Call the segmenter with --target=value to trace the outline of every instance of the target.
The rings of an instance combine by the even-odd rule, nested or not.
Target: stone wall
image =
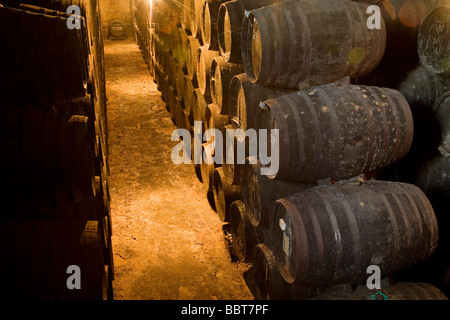
[[[132,30],[131,25],[131,20],[129,6],[129,0],[99,0],[101,16],[103,33],[106,38],[108,25],[112,20],[119,20],[123,23],[127,25],[127,30],[129,31]],[[128,37],[132,34],[128,31]]]

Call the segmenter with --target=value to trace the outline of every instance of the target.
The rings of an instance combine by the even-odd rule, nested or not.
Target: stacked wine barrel
[[[208,196],[214,199],[214,208],[223,224],[224,238],[232,260],[251,264],[255,297],[259,299],[308,299],[337,287],[365,285],[370,264],[380,266],[382,278],[387,279],[430,258],[435,252],[438,242],[438,225],[433,207],[424,191],[412,183],[378,178],[379,172],[397,164],[409,155],[416,129],[409,103],[398,87],[391,85],[374,85],[374,79],[383,78],[379,68],[393,55],[392,38],[397,35],[395,24],[385,20],[384,10],[379,28],[369,29],[367,21],[371,17],[370,2],[338,0],[315,1],[237,0],[186,0],[179,7],[166,0],[153,5],[150,24],[135,24],[136,34],[148,34],[137,39],[140,44],[149,36],[150,68],[175,125],[189,131],[192,137],[190,157],[194,160],[200,155],[202,161],[194,166]],[[266,174],[272,164],[250,152],[252,140],[245,134],[251,129],[257,130],[259,149],[271,150],[278,133],[279,164],[276,173]],[[401,11],[398,17],[417,15],[414,8],[402,12],[399,0],[392,9]],[[440,56],[427,59],[438,68],[447,61]],[[244,133],[233,137],[233,149],[225,141],[231,131]],[[439,113],[445,114],[448,97],[444,96],[440,101]],[[245,147],[245,161],[238,161],[237,150]],[[261,148],[261,131],[271,135]],[[446,84],[439,84],[439,90],[447,90]],[[134,0],[131,5],[138,8],[140,1]],[[217,142],[223,139],[224,149]],[[443,297],[430,294],[422,297]],[[446,176],[435,169],[434,174]]]
[[[111,239],[110,197],[108,187],[108,146],[105,81],[103,57],[103,42],[100,24],[100,14],[97,1],[0,1],[0,68],[3,80],[0,90],[2,98],[1,115],[2,134],[0,139],[3,148],[2,165],[4,169],[0,241],[3,257],[0,269],[4,277],[1,299],[39,299],[62,300],[87,299],[113,299],[113,262]],[[80,8],[79,15],[66,9],[73,4]],[[81,282],[79,289],[74,287],[78,275]],[[74,18],[79,20],[79,28],[68,28],[77,24]],[[74,266],[78,266],[79,273],[74,274]]]
[[[449,1],[425,0],[414,3],[398,0],[392,2],[393,8],[386,2],[366,1],[372,4],[378,3],[387,26],[388,48],[392,55],[386,55],[375,71],[356,80],[358,84],[382,85],[397,89],[402,93],[410,105],[414,122],[414,136],[410,151],[406,157],[399,162],[382,169],[377,173],[380,179],[408,182],[416,185],[425,193],[432,203],[438,222],[440,234],[439,244],[434,255],[426,261],[396,276],[407,281],[427,281],[436,285],[449,295],[450,291],[450,260],[447,253],[450,248],[448,209],[450,202],[450,185],[448,177],[450,170],[450,159],[448,151],[449,113],[445,102],[450,90],[450,77],[448,61],[450,56],[448,27],[449,23]]]

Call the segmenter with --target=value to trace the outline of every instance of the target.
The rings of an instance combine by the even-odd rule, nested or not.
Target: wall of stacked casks
[[[94,299],[112,299],[113,263],[111,243],[111,226],[108,183],[108,144],[103,42],[100,24],[100,14],[97,1],[29,1],[0,1],[0,68],[3,81],[0,90],[2,160],[2,207],[0,241],[2,255],[1,272],[3,276],[1,298],[6,299],[49,299],[53,300]],[[66,13],[69,5],[76,5],[81,11]],[[79,20],[79,28],[68,28],[75,25]]]
[[[433,283],[449,295],[450,291],[450,259],[448,255],[450,248],[448,207],[450,203],[450,186],[449,121],[450,117],[448,97],[450,89],[450,54],[449,39],[450,13],[448,1],[430,1],[410,2],[395,4],[395,15],[389,14],[390,9],[387,2],[382,2],[381,9],[388,31],[388,51],[377,69],[372,73],[358,80],[359,83],[366,83],[379,86],[388,86],[399,90],[410,104],[414,122],[414,136],[410,151],[404,159],[379,171],[379,178],[394,181],[402,181],[417,185],[427,196],[431,202],[435,211],[439,228],[439,241],[436,251],[430,259],[407,269],[397,275],[398,280],[410,279]],[[414,14],[404,15],[409,12]]]
[[[448,202],[448,101],[448,36],[442,36],[442,17],[446,12],[440,1],[360,1],[338,0],[312,1],[242,0],[224,1],[218,0],[150,1],[130,0],[130,8],[137,41],[175,125],[188,130],[195,138],[194,121],[201,123],[201,132],[216,128],[225,138],[228,129],[279,130],[279,171],[269,176],[261,174],[262,165],[257,158],[249,158],[242,164],[216,161],[228,150],[217,150],[216,136],[201,140],[204,161],[194,167],[223,225],[224,239],[232,261],[250,263],[249,286],[257,299],[307,299],[341,291],[340,299],[371,298],[377,291],[361,292],[370,274],[366,270],[371,264],[380,267],[384,289],[399,297],[414,299],[438,299],[446,297],[439,291],[448,289],[448,264],[432,264],[432,270],[447,268],[447,280],[432,284],[406,282],[413,278],[396,276],[433,259],[449,224],[434,212],[439,211],[430,191],[442,193]],[[389,173],[403,168],[403,162],[421,155],[422,179],[430,185]],[[367,22],[374,13],[368,7],[373,4],[380,5],[380,27],[369,28]],[[432,148],[430,138],[419,133],[422,129],[440,129],[440,144]],[[433,111],[440,119],[439,126],[417,113]],[[421,140],[429,152],[424,160],[425,154],[413,150]],[[236,152],[238,143],[249,147],[250,139],[234,138]],[[426,101],[425,109],[415,110],[414,101]],[[438,42],[439,50],[431,49]]]

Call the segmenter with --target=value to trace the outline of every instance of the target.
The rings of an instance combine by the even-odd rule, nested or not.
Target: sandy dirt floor
[[[113,232],[112,238],[115,268],[114,293],[116,300],[130,300],[153,299],[160,300],[185,299],[189,300],[206,299],[241,300],[239,299],[254,299],[242,276],[249,266],[230,262],[222,235],[222,224],[211,207],[201,183],[196,177],[193,165],[174,165],[171,160],[171,150],[178,142],[171,142],[171,133],[176,129],[137,46],[132,39],[117,41],[105,40],[105,54],[109,141],[110,185]]]

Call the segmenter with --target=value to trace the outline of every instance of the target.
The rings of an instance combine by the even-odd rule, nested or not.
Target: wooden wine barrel
[[[193,108],[192,112],[194,121],[200,121],[205,122],[205,117],[204,119],[206,107],[210,102],[211,104],[210,96],[206,96],[202,94],[201,90],[199,88],[195,88],[197,89],[194,89],[194,94],[192,95],[191,106]]]
[[[242,166],[242,195],[243,201],[248,209],[248,217],[251,224],[256,228],[268,228],[269,225],[270,209],[273,203],[277,200],[283,197],[306,190],[318,185],[314,183],[300,183],[283,180],[270,179],[266,176],[260,174],[260,164],[255,164],[247,163]]]
[[[103,247],[101,227],[98,221],[91,221],[86,222],[80,241],[83,248],[84,254],[85,267],[87,270],[87,278],[89,295],[90,299],[97,300],[107,300],[109,295],[108,284],[108,269],[105,269],[105,253]]]
[[[181,127],[186,129],[187,130],[192,133],[193,131],[194,126],[194,122],[193,118],[190,114],[186,113],[184,109],[183,108],[183,112],[182,117],[184,118],[184,122],[182,126]]]
[[[231,79],[236,75],[244,72],[243,66],[239,64],[234,64],[225,62],[224,57],[220,56],[213,59],[211,64],[210,75],[210,88],[212,101],[217,105],[220,111],[223,115],[227,115],[230,113],[229,106],[229,88]]]
[[[255,141],[257,138],[256,131],[254,135],[249,134],[250,131],[245,132],[234,123],[228,124],[222,128],[223,146],[223,168],[225,176],[230,180],[233,185],[242,185],[242,167],[245,163],[245,159],[250,156],[250,150],[249,145],[256,146]],[[255,147],[252,152],[256,152]],[[254,137],[250,140],[252,135]]]
[[[441,197],[445,199],[450,197],[450,158],[442,154],[438,153],[438,154],[433,155],[422,164],[419,167],[413,175],[413,183],[419,187],[423,192],[429,196]]]
[[[193,120],[193,116],[194,104],[197,102],[193,100],[195,88],[196,90],[198,87],[196,80],[190,80],[188,76],[184,76],[184,88],[182,92],[183,93],[184,109],[185,114]]]
[[[192,35],[198,38],[201,43],[203,44],[203,42],[201,32],[201,26],[200,28],[202,10],[203,0],[191,0],[191,12],[190,29],[191,35]]]
[[[180,67],[185,75],[187,74],[187,64],[189,60],[187,45],[188,41],[188,36],[185,30],[181,28],[177,28],[174,32],[176,37],[175,47],[171,48],[172,54],[175,60],[179,63]]]
[[[264,243],[259,243],[253,248],[252,266],[251,270],[255,280],[255,294],[257,300],[293,300],[291,299],[301,300],[308,299],[323,292],[323,288],[317,288],[309,286],[295,286],[285,281],[281,275],[281,266],[277,261],[272,251],[268,245]]]
[[[186,127],[186,123],[185,119],[184,112],[181,105],[180,100],[176,95],[172,87],[170,86],[169,85],[167,92],[166,90],[166,95],[167,99],[166,102],[168,106],[171,116],[173,123],[179,128],[185,128]]]
[[[410,184],[382,181],[367,181],[361,182],[350,181],[317,187],[277,200],[272,207],[270,225],[274,254],[283,267],[282,277],[291,283],[319,285],[348,284],[361,284],[366,282],[367,278],[366,268],[370,265],[377,265],[380,269],[382,278],[428,258],[435,250],[438,240],[437,220],[430,202],[420,189]]]
[[[403,79],[396,85],[396,89],[401,92],[408,102],[411,107],[416,109],[418,108],[431,109],[439,97],[448,91],[450,91],[450,78],[435,74],[426,69],[422,64],[420,64],[405,75]]]
[[[65,137],[65,142],[62,151],[62,153],[66,158],[65,162],[69,165],[65,168],[65,179],[71,183],[74,201],[76,202],[84,199],[88,199],[94,196],[95,173],[95,169],[93,161],[94,157],[93,140],[88,130],[88,118],[80,115],[72,115],[66,124]]]
[[[382,287],[381,294],[377,289],[371,290],[366,287],[368,286],[358,286],[355,290],[348,292],[327,292],[313,298],[310,300],[448,300],[444,293],[434,286],[428,283],[418,282],[400,282],[385,288]]]
[[[0,142],[4,149],[4,157],[0,163],[8,169],[3,178],[5,183],[10,186],[10,190],[5,190],[2,199],[5,209],[5,213],[9,216],[33,216],[42,212],[50,212],[54,209],[64,207],[82,199],[91,198],[93,194],[93,185],[95,173],[94,158],[94,141],[93,136],[86,122],[75,128],[67,123],[71,115],[55,112],[45,112],[41,110],[17,110],[4,108],[0,118],[0,122],[5,130]],[[64,107],[69,114],[71,107],[81,110],[82,106],[75,103],[74,105],[68,104]],[[18,203],[18,193],[23,200]],[[63,106],[55,106],[56,111]],[[23,181],[28,181],[24,186]]]
[[[202,94],[206,96],[211,96],[210,83],[210,76],[211,64],[214,58],[219,57],[219,52],[206,49],[207,47],[203,46],[198,49],[197,79],[199,88]]]
[[[70,219],[48,220],[28,220],[21,220],[3,221],[1,225],[1,249],[5,258],[0,269],[9,276],[3,282],[4,291],[0,296],[5,299],[71,300],[83,300],[112,299],[112,283],[106,278],[102,242],[103,244],[103,236],[101,228],[97,228],[96,233],[90,232],[90,236],[86,237],[85,226],[87,221]],[[67,286],[68,279],[73,271],[67,272],[69,266],[74,265],[79,266],[81,273],[81,288],[77,290],[70,290]],[[71,208],[76,211],[89,209],[87,207]],[[90,241],[79,242],[87,237]]]
[[[190,34],[191,34],[190,30],[192,17],[192,0],[181,0],[181,12],[180,21],[181,27],[185,30]]]
[[[208,143],[202,143],[202,152],[203,156],[202,161],[200,165],[202,182],[205,190],[209,193],[213,191],[213,181],[214,171],[217,166],[213,159],[214,147],[213,142]]]
[[[349,178],[372,171],[402,158],[407,154],[412,143],[413,127],[411,111],[405,98],[397,91],[393,89],[332,83],[298,91],[287,95],[264,101],[257,112],[257,129],[270,129],[277,128],[279,132],[279,170],[271,178],[300,181],[316,181],[326,177],[337,180]]]
[[[441,153],[446,156],[450,158],[450,91],[440,97],[436,102],[433,108],[433,113],[437,120],[439,126],[440,140],[440,144],[438,148]]]
[[[205,111],[205,130],[212,129],[216,129],[220,131],[221,132],[224,126],[229,124],[230,117],[226,115],[221,115],[219,109],[217,105],[213,103],[207,105]]]
[[[242,33],[241,30],[242,22],[245,16],[245,10],[249,11],[258,8],[264,7],[277,2],[276,0],[234,0],[232,1],[227,1],[220,5],[217,18],[217,28],[219,49],[221,54],[225,59],[225,61],[235,63],[242,64],[241,49],[241,37]]]
[[[230,181],[226,179],[222,167],[216,167],[213,174],[212,187],[216,211],[219,217],[222,222],[228,222],[230,219],[230,209],[233,202],[237,200],[241,200],[241,186],[232,185]]]
[[[222,226],[222,233],[224,242],[225,251],[226,251],[229,262],[236,262],[236,259],[234,255],[232,254],[231,249],[233,245],[232,240],[232,238],[230,232],[230,228],[229,223],[224,223]]]
[[[211,50],[219,50],[218,38],[217,31],[217,18],[220,5],[226,1],[224,0],[204,0],[201,11],[200,26],[202,41],[204,46]]]
[[[127,32],[125,24],[122,21],[118,20],[112,20],[108,25],[108,29],[107,38],[109,39],[113,38],[114,39],[125,39],[127,36]]]
[[[251,11],[244,21],[242,27],[242,58],[246,73],[251,81],[266,85],[293,88],[298,88],[298,84],[305,81],[320,84],[332,82],[346,76],[354,79],[375,69],[382,59],[385,47],[386,37],[385,24],[381,22],[381,28],[371,30],[366,27],[367,16],[366,12],[368,5],[363,3],[356,3],[351,1],[335,0],[322,1],[319,6],[318,1],[309,0],[299,2],[294,0],[279,3]]]
[[[180,100],[182,104],[183,110],[185,109],[185,103],[186,93],[184,92],[186,85],[185,81],[186,81],[184,72],[183,71],[183,67],[181,63],[177,63],[177,65],[174,73],[177,96]]]
[[[438,99],[446,93],[450,88],[450,78],[432,73],[422,65],[419,65],[408,73],[403,73],[405,78],[393,87],[400,91],[404,96],[410,106],[413,118],[414,128],[414,135],[408,158],[415,161],[422,162],[439,147],[442,141],[441,127],[437,116],[433,110],[433,106],[437,103]]]
[[[436,74],[447,75],[450,73],[450,32],[449,28],[450,22],[450,4],[446,7],[439,7],[429,12],[419,29],[417,46],[420,60],[425,67],[430,71]]]
[[[197,79],[198,61],[198,51],[201,45],[198,39],[191,36],[188,36],[188,41],[187,48],[188,54],[187,69],[187,73],[188,77],[192,80]]]
[[[286,299],[288,295],[287,284],[281,276],[279,269],[279,265],[277,262],[273,253],[267,245],[261,242],[260,244],[256,245],[253,251],[253,255],[252,259],[253,263],[252,272],[255,278],[256,290],[256,299],[261,300],[271,300]]]
[[[180,92],[179,93],[177,84],[178,70],[180,68],[179,64],[173,56],[171,56],[171,63],[169,72],[168,76],[170,85],[176,97],[182,100],[182,92]]]
[[[166,62],[167,62],[164,67],[167,74],[169,84],[171,88],[171,89],[176,96],[179,94],[176,90],[176,73],[178,65],[172,54],[168,53],[166,57],[167,58]]]
[[[183,7],[183,2],[182,0],[178,2],[164,1],[159,2],[157,6],[154,4],[151,23],[155,26],[155,31],[160,34],[164,33],[169,34],[180,25],[188,31],[189,29],[189,21],[186,25],[186,19],[184,18],[190,19],[180,12],[187,13],[186,8],[187,7]],[[151,10],[147,9],[141,11],[145,19],[147,19],[151,16],[147,13]],[[143,1],[148,4],[150,1]]]
[[[254,247],[259,243],[263,241],[263,234],[258,234],[256,229],[252,227],[248,219],[247,209],[244,203],[240,200],[237,200],[231,203],[229,215],[229,229],[231,241],[230,251],[233,257],[242,262],[251,262]]]
[[[237,74],[231,79],[229,87],[229,105],[227,109],[229,113],[244,131],[250,128],[256,128],[256,111],[258,108],[261,101],[263,101],[293,92],[293,90],[275,87],[269,87],[250,82],[250,81],[245,73]]]

